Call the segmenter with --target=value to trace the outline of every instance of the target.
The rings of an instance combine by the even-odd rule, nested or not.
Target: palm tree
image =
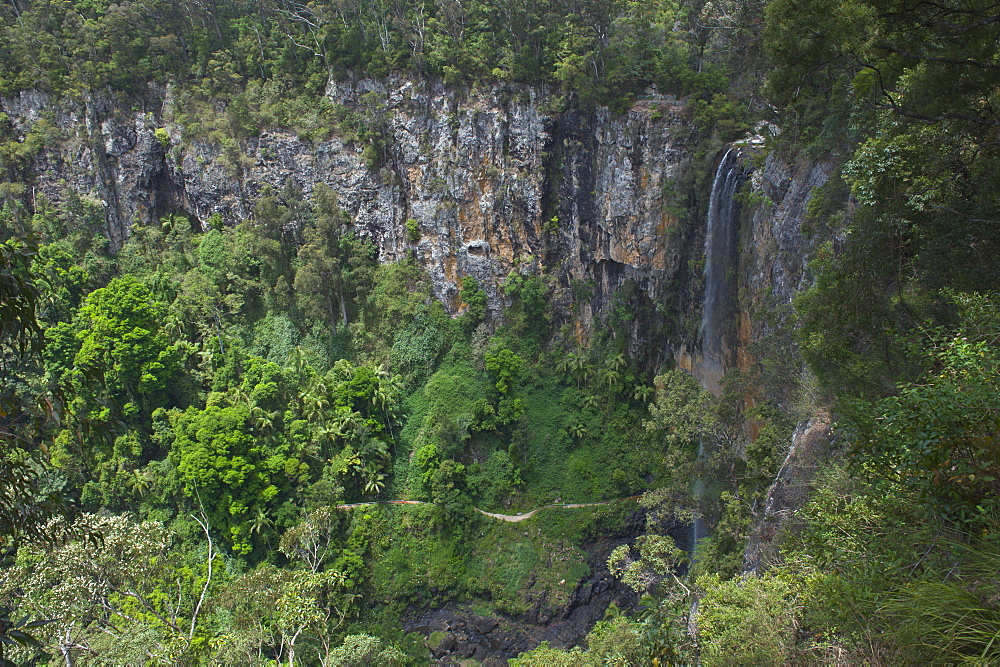
[[[377,382],[370,399],[373,408],[377,408],[385,412],[386,407],[393,399],[392,391],[387,380],[377,376]]]
[[[277,411],[269,412],[258,406],[254,405],[251,409],[251,419],[255,428],[262,434],[266,433],[272,429],[276,420],[281,416],[281,410]]]
[[[324,460],[328,459],[330,456],[336,441],[344,435],[337,424],[331,423],[325,423],[317,428],[315,434],[315,438],[319,445],[320,457]]]
[[[392,427],[392,421],[395,417],[395,409],[397,398],[402,390],[402,381],[389,373],[380,365],[377,371],[378,384],[373,397],[373,403],[380,408],[385,424],[389,431],[390,437],[394,438]]]
[[[176,338],[184,338],[184,318],[178,313],[171,308],[166,315],[162,326],[163,330],[174,335]]]
[[[306,359],[305,353],[300,346],[296,346],[292,352],[290,361],[292,362],[291,367],[299,381],[303,380],[309,372],[310,368]]]
[[[571,373],[575,378],[577,382],[577,388],[579,389],[581,377],[588,365],[585,356],[578,351],[574,350],[566,355],[558,362],[556,367],[557,371]]]
[[[364,425],[363,416],[361,413],[354,411],[348,406],[338,406],[335,411],[333,416],[327,422],[338,431],[341,437],[346,437],[350,435],[356,436],[359,429]]]
[[[610,357],[606,361],[604,365],[614,371],[620,371],[626,364],[626,360],[624,354],[620,353]]]
[[[387,460],[389,457],[389,452],[387,444],[382,440],[378,438],[365,438],[362,442],[359,454],[367,460]]]
[[[578,422],[569,427],[568,431],[570,435],[579,440],[582,440],[588,433],[585,424],[582,422]]]
[[[255,405],[255,400],[251,397],[250,393],[244,390],[243,387],[235,387],[229,391],[230,402],[233,406],[242,405],[251,410]]]
[[[213,370],[214,352],[208,348],[202,347],[197,353],[197,356],[201,358],[199,364],[206,372],[210,372]]]
[[[363,485],[363,493],[367,495],[377,495],[385,488],[385,475],[380,472],[377,468],[370,464],[366,464],[362,469]]]
[[[571,360],[573,353],[562,356],[555,366],[556,371],[561,374],[566,374],[572,370],[572,365]]]
[[[352,379],[355,374],[355,368],[350,362],[344,359],[340,359],[335,362],[333,366],[327,374],[331,378],[335,379],[337,381],[347,381]]]
[[[609,388],[617,386],[621,378],[621,376],[619,372],[610,367],[608,367],[603,369],[599,374],[599,380],[601,385]]]
[[[642,385],[640,384],[635,387],[633,395],[634,399],[643,403],[647,402],[654,392],[654,388],[649,385]]]
[[[274,521],[270,517],[268,511],[258,505],[255,515],[249,521],[249,529],[251,534],[258,536],[262,533],[267,534],[267,530],[274,525]]]
[[[149,490],[152,479],[148,472],[142,471],[139,469],[134,469],[128,480],[128,484],[133,493],[141,497],[145,495]]]
[[[304,410],[304,414],[308,420],[314,423],[321,422],[325,414],[326,409],[329,405],[329,401],[327,397],[327,387],[323,382],[318,381],[311,384],[303,395],[302,400]]]

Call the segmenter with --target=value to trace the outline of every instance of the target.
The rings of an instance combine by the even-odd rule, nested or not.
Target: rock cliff
[[[458,288],[463,276],[472,275],[486,291],[494,314],[505,305],[500,284],[511,271],[533,271],[548,276],[555,291],[554,304],[581,339],[617,305],[627,308],[630,350],[654,369],[671,357],[697,374],[704,342],[697,330],[706,223],[713,180],[708,172],[702,188],[679,185],[686,170],[690,176],[695,135],[681,102],[668,97],[640,101],[621,116],[538,87],[508,84],[455,89],[433,81],[398,78],[330,83],[325,94],[331,102],[382,124],[381,150],[373,156],[367,143],[335,130],[327,140],[313,142],[276,127],[228,144],[186,134],[181,124],[168,122],[178,101],[169,89],[154,89],[128,103],[96,97],[74,102],[58,101],[36,91],[0,100],[0,106],[22,138],[41,122],[58,129],[29,167],[30,197],[61,201],[71,189],[102,210],[112,249],[122,246],[134,221],[150,222],[169,212],[184,212],[203,225],[213,214],[232,224],[252,217],[256,199],[265,188],[281,188],[290,178],[308,197],[318,182],[332,187],[360,235],[373,241],[383,262],[413,256],[431,275],[435,294],[453,314],[463,309]],[[719,356],[725,367],[748,366],[755,342],[772,339],[795,292],[807,284],[811,244],[800,230],[811,191],[828,179],[834,164],[823,160],[793,164],[771,154],[754,169],[748,163],[755,149],[743,148],[741,160],[751,175],[752,206],[742,206],[738,250],[728,271],[739,304],[729,309],[727,328],[738,329]]]
[[[773,369],[762,371],[787,377],[762,378],[762,389],[798,422],[790,440],[786,456],[753,521],[744,555],[744,573],[760,573],[776,561],[775,544],[779,535],[805,500],[808,483],[822,464],[830,455],[834,438],[830,416],[808,393],[809,381],[793,340],[792,301],[795,295],[809,286],[813,279],[808,265],[823,237],[804,230],[809,200],[831,177],[837,166],[832,159],[804,159],[793,162],[772,153],[764,157],[763,163],[751,176],[751,199],[756,203],[742,219],[739,283],[738,341],[732,362],[743,370],[748,370],[757,358],[767,356]],[[756,425],[750,422],[751,438],[756,438]]]
[[[613,293],[630,281],[632,305],[654,306],[663,289],[682,269],[682,235],[666,204],[679,166],[688,158],[693,133],[680,103],[667,97],[638,103],[623,116],[536,88],[511,84],[460,90],[424,80],[396,79],[329,84],[327,95],[334,104],[376,112],[385,124],[385,141],[377,160],[365,153],[366,143],[335,135],[314,144],[286,130],[269,128],[233,147],[185,136],[181,127],[163,120],[173,101],[169,90],[154,91],[130,108],[97,98],[74,104],[58,103],[37,92],[0,101],[21,134],[43,117],[60,129],[63,139],[46,147],[33,163],[33,193],[59,202],[70,188],[101,203],[112,248],[121,247],[134,220],[149,221],[171,211],[185,211],[203,224],[213,213],[232,223],[252,217],[254,200],[266,186],[279,187],[292,178],[307,196],[318,182],[329,184],[353,219],[357,233],[375,242],[381,261],[398,260],[412,253],[432,276],[435,294],[453,313],[461,309],[457,288],[463,276],[473,275],[489,295],[489,307],[496,312],[504,302],[498,286],[512,270],[535,270],[549,275],[567,303],[574,288],[591,296],[576,303],[584,326],[608,308]],[[636,328],[634,344],[640,344],[644,333]]]
[[[741,235],[740,284],[741,289],[740,354],[746,354],[748,344],[773,336],[787,323],[783,316],[791,313],[791,302],[795,294],[809,286],[812,280],[807,264],[814,258],[817,240],[803,230],[808,202],[815,189],[825,184],[837,166],[831,159],[808,159],[792,162],[773,153],[765,157],[762,167],[754,171],[751,180],[751,192],[756,204],[744,219],[744,228]]]

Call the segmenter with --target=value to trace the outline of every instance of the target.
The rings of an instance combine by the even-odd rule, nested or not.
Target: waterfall
[[[694,561],[695,550],[698,540],[705,536],[703,529],[702,520],[700,516],[696,514],[692,520],[691,531],[691,564],[693,567]],[[696,501],[700,501],[703,497],[705,492],[704,481],[699,477],[694,480],[692,492],[693,496]],[[704,439],[700,437],[698,449],[698,461],[705,459],[705,452]]]
[[[705,388],[717,395],[721,393],[721,378],[727,365],[727,357],[732,347],[732,316],[735,304],[735,270],[738,266],[739,204],[735,196],[747,176],[739,161],[739,149],[729,147],[716,170],[709,201],[705,242],[704,295],[699,337],[702,351],[702,367],[699,379]]]
[[[739,162],[739,149],[729,147],[716,169],[709,201],[705,242],[704,292],[701,324],[699,330],[702,354],[701,363],[695,374],[704,388],[716,395],[721,394],[721,382],[733,345],[732,326],[736,303],[735,271],[738,266],[738,249],[740,207],[735,195],[748,175]],[[691,565],[694,565],[694,553],[697,541],[706,535],[701,519],[696,515],[691,524]],[[699,478],[694,480],[692,492],[696,503],[705,495],[705,482]],[[706,444],[703,437],[699,440],[698,453],[699,462],[706,457]]]

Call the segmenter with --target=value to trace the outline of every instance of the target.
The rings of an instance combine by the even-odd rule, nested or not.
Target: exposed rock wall
[[[744,218],[741,236],[739,334],[735,363],[744,370],[750,369],[757,355],[766,354],[774,361],[784,361],[783,373],[799,373],[803,367],[792,337],[792,301],[795,295],[809,286],[813,279],[807,263],[815,256],[817,240],[803,230],[809,200],[817,188],[825,184],[837,167],[831,159],[808,159],[792,162],[772,153],[751,176],[751,191],[759,202]],[[783,377],[779,383],[787,387],[798,387],[798,395],[781,393],[767,397],[783,404],[784,409],[800,420],[792,436],[784,462],[758,510],[744,554],[744,573],[759,573],[777,560],[776,539],[805,500],[808,482],[828,455],[834,437],[829,414],[819,406],[810,406],[802,392],[803,377]]]
[[[833,437],[830,416],[824,412],[818,412],[814,417],[799,424],[794,433],[785,460],[765,497],[758,517],[752,528],[744,554],[743,573],[758,573],[781,561],[776,546],[781,530],[793,520],[795,511],[806,501],[808,490],[806,482],[825,458]]]
[[[752,319],[754,313],[780,305],[789,305],[794,295],[809,285],[812,279],[807,266],[815,254],[815,241],[803,231],[807,205],[814,189],[825,184],[835,170],[836,164],[831,159],[815,159],[791,162],[771,152],[766,158],[762,167],[752,174],[751,188],[762,202],[753,209],[742,236],[741,275],[742,298],[741,309],[752,321],[743,323],[743,340],[758,340],[773,333],[772,326],[762,319]]]
[[[219,144],[185,138],[180,127],[167,124],[171,146],[164,146],[153,132],[164,125],[163,108],[171,103],[169,91],[155,91],[136,109],[97,99],[75,104],[55,103],[39,92],[0,101],[21,132],[46,114],[64,133],[64,140],[38,157],[34,166],[34,191],[58,202],[69,187],[102,203],[112,247],[121,247],[135,219],[147,221],[180,209],[204,221],[214,213],[231,223],[252,217],[255,199],[265,186],[280,187],[291,177],[308,196],[318,182],[329,184],[353,218],[358,233],[376,243],[381,261],[397,260],[412,252],[433,278],[435,294],[454,312],[461,308],[457,291],[462,276],[473,275],[490,295],[489,307],[497,311],[504,300],[497,286],[513,269],[547,272],[567,294],[572,285],[587,283],[593,296],[578,305],[585,324],[607,307],[615,290],[632,280],[636,298],[654,304],[662,288],[682,269],[676,222],[665,205],[677,169],[687,157],[692,133],[679,103],[670,99],[641,102],[625,115],[614,115],[604,108],[582,107],[535,87],[500,85],[470,90],[449,88],[435,82],[399,79],[330,84],[326,95],[335,103],[373,110],[387,123],[387,147],[375,165],[363,154],[366,144],[337,137],[315,143],[299,139],[293,132],[273,128],[242,142],[236,158]],[[419,239],[412,243],[405,224],[413,218],[420,229]]]
[[[554,95],[543,88],[504,84],[469,89],[398,77],[382,81],[331,82],[325,95],[333,102],[379,119],[385,135],[384,148],[376,160],[365,154],[366,143],[337,135],[314,144],[287,130],[269,128],[233,147],[185,135],[181,126],[165,122],[165,110],[180,102],[162,88],[124,104],[97,97],[78,102],[56,101],[37,91],[0,99],[0,106],[23,136],[41,119],[53,123],[63,135],[36,156],[29,175],[32,197],[60,201],[72,189],[102,208],[112,249],[124,244],[133,221],[152,221],[169,212],[184,211],[203,223],[215,213],[231,224],[252,217],[256,200],[265,187],[280,188],[291,178],[308,197],[318,182],[330,185],[352,217],[357,232],[374,243],[383,262],[414,256],[431,275],[435,294],[451,312],[460,312],[459,287],[462,277],[471,274],[487,292],[493,313],[505,304],[500,283],[513,270],[538,272],[551,277],[557,306],[566,316],[572,309],[578,337],[586,337],[594,321],[607,315],[618,292],[631,320],[630,352],[654,368],[671,356],[697,375],[703,352],[697,334],[681,331],[678,314],[698,308],[692,297],[702,276],[690,274],[689,261],[702,258],[707,192],[686,193],[689,224],[683,226],[671,212],[681,171],[690,167],[695,134],[679,102],[670,98],[641,101],[623,116]],[[739,309],[735,349],[724,350],[726,365],[750,366],[754,343],[775,338],[795,293],[807,284],[812,242],[800,231],[811,192],[828,179],[835,165],[829,160],[791,162],[771,154],[752,172],[752,192],[765,203],[746,207],[740,226],[738,279]],[[417,239],[406,228],[410,219],[416,223]],[[754,148],[742,149],[746,163]]]

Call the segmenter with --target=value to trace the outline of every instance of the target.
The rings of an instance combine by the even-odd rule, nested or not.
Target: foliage
[[[904,650],[908,660],[928,661],[991,662],[997,660],[997,639],[1000,632],[1000,618],[996,604],[998,561],[995,545],[974,543],[969,545],[954,545],[962,558],[965,584],[956,580],[944,581],[921,581],[901,589],[887,601],[884,610],[894,629],[889,632]]]
[[[62,523],[53,525],[52,520],[56,518],[69,518],[73,512],[72,506],[68,504],[53,482],[52,475],[47,471],[42,462],[19,450],[6,451],[0,463],[0,541],[0,547],[10,549],[24,540],[44,540],[57,541],[64,536]]]
[[[992,528],[1000,510],[996,503],[1000,470],[1000,443],[996,440],[1000,418],[997,413],[998,380],[1000,368],[993,345],[983,340],[971,342],[965,337],[942,340],[931,352],[935,369],[918,383],[902,385],[897,395],[884,399],[874,406],[875,421],[863,426],[858,443],[863,454],[881,468],[894,474],[933,504],[938,512],[974,532]]]
[[[342,645],[334,649],[329,656],[329,664],[339,667],[362,667],[373,664],[385,665],[393,667],[405,664],[405,655],[394,645],[385,645],[381,639],[367,634],[359,634],[346,636]]]
[[[808,204],[808,231],[828,239],[811,266],[816,282],[794,301],[800,326],[797,337],[805,359],[842,414],[840,432],[851,445],[853,468],[822,475],[798,516],[800,533],[784,538],[788,571],[822,571],[817,588],[822,600],[806,600],[802,620],[816,641],[807,651],[812,658],[832,659],[821,644],[857,662],[980,661],[995,634],[988,596],[979,594],[979,566],[996,531],[995,317],[992,302],[997,279],[990,258],[996,253],[997,69],[991,65],[997,32],[991,5],[982,2],[929,5],[877,1],[810,3],[769,2],[764,46],[772,66],[767,88],[794,143],[835,150],[844,156],[842,169]]]
[[[710,394],[700,387],[693,377],[679,370],[674,370],[655,378],[656,394],[654,403],[650,405],[651,419],[646,422],[646,429],[662,431],[665,443],[668,447],[696,442],[700,438],[713,435],[718,426],[718,422]]]
[[[661,3],[640,7],[618,0],[568,6],[517,4],[501,9],[485,1],[457,7],[441,1],[425,4],[406,2],[387,8],[363,5],[340,6],[326,2],[300,6],[269,1],[253,8],[239,3],[223,5],[75,2],[63,12],[43,3],[15,4],[3,9],[5,56],[0,63],[0,92],[37,87],[78,98],[88,90],[113,89],[134,94],[149,81],[189,84],[195,91],[232,96],[218,123],[238,133],[268,124],[298,124],[302,135],[321,138],[337,110],[310,108],[295,89],[319,96],[331,70],[342,76],[351,71],[379,78],[393,72],[435,76],[452,85],[484,78],[561,85],[590,99],[601,99],[623,112],[634,95],[651,85],[685,94],[706,95],[725,84],[719,63],[705,47],[714,37],[732,29],[747,30],[755,17],[696,3]],[[196,111],[197,105],[189,98],[183,106]]]
[[[199,606],[195,603],[200,589],[198,575],[169,554],[170,536],[160,523],[138,522],[127,516],[98,516],[85,514],[77,519],[77,530],[99,534],[101,539],[73,539],[53,547],[31,544],[20,550],[16,566],[4,573],[3,586],[6,595],[14,595],[20,612],[57,620],[46,628],[44,642],[49,649],[66,657],[85,651],[105,633],[123,640],[139,626],[153,628],[142,654],[149,659],[163,658],[188,649],[199,625]]]
[[[48,344],[47,352],[51,368],[69,380],[74,380],[81,372],[89,374],[106,386],[121,388],[128,399],[141,401],[146,410],[156,407],[173,376],[179,372],[181,348],[175,343],[171,344],[160,327],[166,311],[165,304],[155,300],[147,287],[132,276],[123,276],[115,279],[106,287],[94,291],[84,299],[72,325],[59,325],[46,332]]]
[[[239,656],[245,659],[260,659],[270,652],[295,665],[296,647],[305,634],[323,629],[325,619],[320,600],[326,586],[335,585],[338,578],[336,572],[322,574],[299,570],[288,571],[269,565],[263,565],[233,582],[224,595],[224,603],[233,615],[236,628],[244,631],[243,642],[226,647],[227,657],[231,660]]]
[[[792,587],[778,577],[737,579],[722,583],[716,576],[710,575],[697,583],[705,590],[699,604],[698,629],[701,661],[707,665],[721,665],[737,663],[778,664],[785,661],[794,638],[794,603]]]
[[[4,239],[0,245],[0,344],[16,346],[22,353],[31,345],[37,345],[39,329],[35,316],[35,307],[40,295],[33,282],[29,267],[37,250],[30,238],[26,240],[14,237]]]
[[[171,449],[170,461],[174,464],[185,495],[198,500],[200,506],[205,507],[203,497],[213,500],[205,509],[213,526],[229,536],[236,550],[245,552],[250,549],[249,519],[258,508],[267,507],[275,500],[279,500],[280,489],[273,482],[286,486],[283,475],[287,460],[279,454],[270,453],[246,430],[251,413],[244,407],[229,407],[209,406],[202,411],[192,408],[173,417],[171,427],[175,434]]]
[[[311,512],[296,526],[287,530],[281,538],[279,549],[288,559],[300,559],[312,573],[318,572],[329,558],[336,552],[337,540],[341,522],[337,513],[331,507],[321,507]]]
[[[831,101],[849,108],[853,122],[838,114],[826,117],[832,134],[856,137],[856,143],[845,147],[847,158],[843,176],[854,198],[846,207],[852,218],[842,242],[822,250],[814,267],[817,283],[797,300],[805,356],[826,386],[842,395],[880,396],[892,393],[897,381],[914,380],[922,369],[914,368],[899,344],[929,320],[940,324],[950,318],[946,288],[959,292],[988,291],[998,282],[988,258],[994,256],[998,239],[992,202],[998,189],[995,104],[996,74],[982,45],[996,38],[996,25],[982,19],[991,12],[984,3],[946,3],[938,9],[887,2],[840,2],[823,13],[823,30],[814,30],[815,16],[808,4],[776,2],[769,5],[770,29],[775,34],[773,84],[777,101],[801,98],[787,108],[793,113],[827,112]],[[809,22],[810,30],[794,30],[801,20]],[[778,40],[778,35],[796,34],[796,40]]]
[[[634,546],[624,545],[617,547],[608,558],[608,570],[637,593],[646,594],[656,591],[662,586],[669,588],[675,583],[680,585],[673,573],[688,560],[684,552],[679,549],[669,536],[651,535],[639,536]],[[638,552],[638,559],[634,555],[633,548]]]

